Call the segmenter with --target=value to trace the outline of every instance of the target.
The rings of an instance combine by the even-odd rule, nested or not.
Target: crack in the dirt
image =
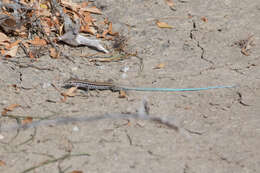
[[[190,39],[194,40],[196,42],[196,46],[200,49],[201,49],[201,53],[200,58],[205,61],[213,65],[214,63],[214,62],[206,58],[204,54],[205,54],[205,50],[200,44],[199,40],[198,40],[194,37],[194,33],[192,32],[197,32],[198,30],[196,26],[196,23],[193,19],[192,24],[193,22],[193,27],[190,31]]]
[[[248,104],[244,103],[242,96],[242,94],[238,91],[237,93],[238,97],[237,102],[238,100],[238,103],[244,106],[251,106]]]
[[[22,72],[19,72],[19,79],[21,83],[23,80],[23,76]]]
[[[230,69],[230,70],[235,72],[241,75],[246,75],[244,73],[239,70],[243,70],[244,69],[231,68]]]

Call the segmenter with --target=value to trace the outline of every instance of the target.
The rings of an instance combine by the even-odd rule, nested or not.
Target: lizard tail
[[[192,91],[196,91],[207,90],[214,89],[229,88],[233,88],[237,86],[235,85],[233,86],[214,86],[210,87],[196,88],[184,88],[180,89],[168,88],[146,88],[130,87],[125,87],[122,89],[126,90],[143,91],[150,91],[167,92],[175,92]]]

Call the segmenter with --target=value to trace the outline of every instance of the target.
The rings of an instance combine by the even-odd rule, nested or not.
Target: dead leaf
[[[20,105],[19,104],[12,104],[3,109],[2,114],[1,112],[2,116],[4,116],[8,113],[6,112],[13,111],[16,107],[20,107]]]
[[[6,163],[4,161],[0,160],[0,167],[6,166]]]
[[[201,20],[204,22],[208,22],[208,19],[204,16],[200,18],[202,19]]]
[[[69,88],[66,92],[61,93],[62,96],[66,96],[73,97],[75,96],[75,93],[74,93],[77,89],[77,87],[73,87]]]
[[[193,108],[189,106],[185,106],[184,109],[187,110],[191,110]]]
[[[13,84],[9,86],[12,87],[17,91],[19,91],[19,87],[15,84]]]
[[[157,65],[153,68],[156,69],[161,69],[165,67],[165,64],[163,63],[161,63]]]
[[[46,40],[42,39],[41,39],[37,36],[33,39],[35,40],[31,40],[27,42],[29,43],[36,46],[43,46],[47,44]]]
[[[249,56],[248,50],[247,50],[244,48],[242,48],[241,51],[242,54],[246,56]]]
[[[5,47],[5,48],[9,50],[10,49],[18,45],[21,41],[22,40],[16,40],[16,41],[12,43]]]
[[[126,98],[127,96],[125,91],[124,90],[120,90],[119,93],[119,98]]]
[[[28,124],[32,122],[33,118],[31,117],[25,117],[27,118],[23,119],[21,123],[24,125],[24,124]]]
[[[5,54],[5,50],[3,49],[1,49],[1,55],[4,55]]]
[[[107,35],[109,31],[108,30],[104,30],[101,37],[104,38],[106,38],[106,34]]]
[[[66,92],[62,92],[61,95],[65,97],[61,100],[64,102],[67,100],[67,97],[74,97],[76,95],[75,92],[77,89],[77,87],[73,87],[69,88]]]
[[[17,53],[19,46],[17,45],[13,47],[10,49],[11,50],[5,52],[4,56],[7,57],[11,57],[9,58],[14,57],[15,57]]]
[[[102,11],[96,7],[95,6],[91,7],[88,7],[83,10],[85,11],[96,14],[102,14]]]
[[[93,35],[94,35],[98,32],[97,31],[94,27],[89,27],[89,25],[85,25],[80,27],[80,31],[83,32],[89,33]]]
[[[91,15],[90,12],[84,11],[86,12],[82,12],[84,16],[83,21],[84,19],[84,22],[88,24],[92,24],[93,20],[94,20]]]
[[[174,3],[173,0],[165,0],[168,6],[170,7],[174,7]]]
[[[9,45],[10,40],[9,37],[4,34],[5,33],[0,32],[0,45],[4,45],[5,46]]]
[[[172,26],[171,26],[168,24],[164,22],[157,21],[156,23],[159,28],[169,28],[170,29],[174,27]]]
[[[113,36],[118,35],[118,32],[113,32],[112,29],[112,22],[110,22],[109,25],[108,29],[108,33]]]
[[[50,51],[50,55],[51,57],[56,59],[57,58],[59,57],[59,53],[57,52],[55,48],[50,48],[49,51]]]

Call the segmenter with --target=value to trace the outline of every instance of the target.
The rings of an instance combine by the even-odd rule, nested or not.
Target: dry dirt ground
[[[134,113],[139,109],[143,98],[148,101],[151,115],[172,119],[179,125],[180,133],[159,123],[141,120],[128,119],[116,120],[103,120],[62,125],[42,126],[18,132],[14,130],[7,132],[1,132],[0,149],[0,160],[5,162],[5,166],[0,166],[0,173],[15,173],[26,172],[45,173],[63,172],[67,173],[77,170],[84,172],[162,172],[204,173],[213,172],[220,173],[243,172],[251,173],[260,171],[260,67],[260,39],[260,22],[260,0],[195,0],[175,1],[175,11],[170,9],[163,0],[96,0],[95,2],[113,23],[114,29],[125,35],[128,39],[128,49],[132,51],[138,51],[138,55],[143,59],[144,67],[143,72],[139,72],[140,61],[134,57],[119,62],[101,63],[93,63],[81,56],[96,52],[86,47],[74,48],[64,45],[63,50],[71,55],[74,63],[64,58],[55,60],[43,55],[34,65],[43,68],[47,67],[53,70],[19,67],[16,63],[2,59],[0,61],[0,110],[11,104],[21,104],[10,114],[18,116],[33,116],[35,121],[39,118],[67,116],[75,117],[80,116],[96,116],[108,113]],[[65,102],[60,102],[61,95],[50,83],[54,84],[61,90],[60,84],[71,76],[81,78],[102,81],[110,79],[122,84],[133,86],[166,87],[175,88],[198,87],[221,85],[240,85],[236,88],[193,92],[164,93],[160,92],[127,92],[128,98],[119,98],[118,93],[109,91],[92,91],[88,93],[78,91],[75,97],[71,97]],[[233,43],[247,38],[253,34],[253,43],[248,56],[243,55],[240,48]],[[7,127],[16,124],[16,121],[5,117],[0,118],[1,127]],[[161,29],[156,26],[156,19],[172,25],[174,29]],[[29,58],[24,57],[11,59],[23,63],[30,64]],[[153,68],[160,63],[166,64],[164,68],[160,69]],[[16,91],[11,84],[23,87]],[[200,20],[205,16],[209,21]],[[126,73],[121,70],[130,68]],[[76,154],[87,154],[81,156]]]

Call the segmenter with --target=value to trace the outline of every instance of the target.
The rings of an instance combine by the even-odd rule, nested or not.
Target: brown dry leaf
[[[65,97],[61,100],[64,102],[67,100],[67,97],[74,97],[75,96],[75,92],[77,89],[77,87],[73,87],[69,88],[66,92],[62,92],[61,95]]]
[[[165,67],[165,64],[163,63],[161,63],[157,65],[153,68],[156,69],[161,69]]]
[[[19,46],[17,45],[13,47],[10,49],[11,50],[5,52],[4,56],[7,57],[12,58],[10,57],[15,57],[17,53]]]
[[[163,28],[169,28],[170,29],[174,27],[172,26],[171,26],[168,24],[164,22],[157,21],[156,23],[158,27]]]
[[[97,33],[96,36],[96,38],[101,38],[102,36],[102,35]]]
[[[5,46],[9,45],[10,40],[9,37],[4,34],[5,33],[0,32],[0,45],[4,45]]]
[[[17,91],[19,91],[19,87],[15,84],[13,84],[9,86],[12,87]]]
[[[25,117],[27,118],[23,119],[21,123],[24,125],[24,124],[28,124],[32,122],[33,118],[31,117]]]
[[[1,49],[1,55],[4,55],[5,54],[5,50],[3,49]]]
[[[119,93],[119,98],[126,98],[127,96],[125,91],[124,90],[120,90]]]
[[[193,108],[189,106],[185,106],[184,109],[187,110],[191,110]]]
[[[75,96],[75,92],[77,89],[77,87],[72,87],[70,88],[65,92],[62,93],[63,97],[64,96],[74,97]]]
[[[84,172],[79,170],[75,170],[71,172],[69,173],[82,173]]]
[[[57,58],[59,57],[59,53],[57,52],[55,48],[50,48],[49,51],[50,51],[50,55],[51,57],[56,59]]]
[[[9,50],[10,49],[11,49],[16,46],[22,41],[20,40],[16,40],[16,41],[12,43],[5,47],[5,48]]]
[[[0,167],[6,166],[6,163],[4,161],[0,160]]]
[[[112,29],[112,22],[109,23],[108,33],[113,36],[118,35],[118,32],[113,32]]]
[[[246,56],[249,56],[248,50],[247,50],[244,48],[242,48],[241,51],[242,54]]]
[[[91,27],[88,26],[90,25],[83,25],[85,26],[81,26],[80,29],[81,32],[86,32],[91,34],[94,35],[98,32],[97,31],[95,28]]]
[[[174,4],[173,0],[165,0],[168,6],[170,7],[174,7],[175,4]]]
[[[104,30],[101,37],[105,38],[109,31],[108,30]]]
[[[201,20],[204,22],[208,22],[208,19],[204,16],[200,18],[202,19]]]
[[[83,19],[85,23],[90,24],[92,24],[93,20],[92,16],[91,16],[90,12],[82,12],[82,15],[85,17]]]
[[[16,107],[20,107],[20,105],[19,104],[12,104],[3,109],[2,114],[1,112],[2,116],[4,116],[8,113],[6,112],[13,111]]]
[[[46,40],[42,39],[41,39],[37,36],[33,39],[35,40],[31,40],[27,42],[29,43],[36,46],[43,46],[47,44]]]
[[[91,7],[88,7],[83,10],[85,11],[96,14],[102,14],[102,11],[96,7],[95,6]]]

